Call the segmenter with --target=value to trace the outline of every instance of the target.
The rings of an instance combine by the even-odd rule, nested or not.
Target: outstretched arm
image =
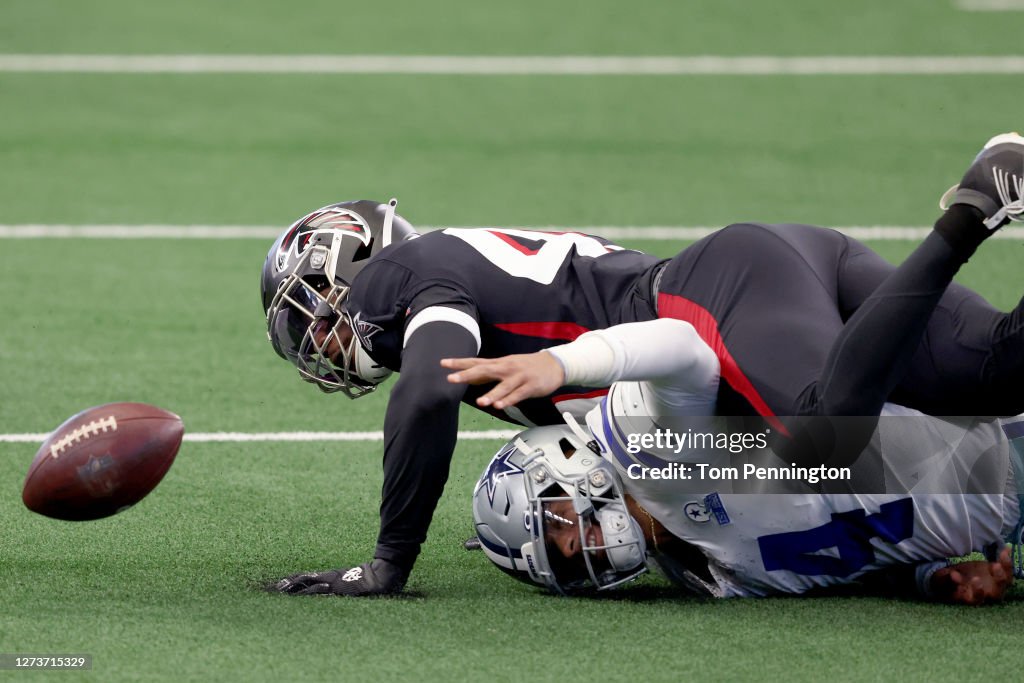
[[[983,560],[971,560],[949,565],[944,561],[914,565],[903,565],[881,570],[864,578],[865,584],[891,592],[903,597],[916,596],[930,600],[972,606],[995,603],[1001,601],[1013,583],[1013,571],[1009,546],[1005,546],[994,563]]]
[[[445,358],[441,366],[456,371],[448,376],[448,382],[467,384],[498,382],[496,386],[476,400],[478,404],[502,409],[528,398],[546,396],[563,385],[606,386],[621,380],[647,380],[661,402],[671,405],[682,402],[705,401],[713,403],[718,381],[719,363],[712,350],[702,341],[690,323],[668,318],[636,323],[629,323],[587,333],[572,342],[532,354],[515,355],[492,359],[478,358]]]
[[[527,354],[518,354],[494,358],[461,357],[445,358],[439,362],[444,369],[459,371],[446,375],[449,383],[464,385],[475,385],[497,382],[496,386],[475,400],[478,406],[493,407],[500,410],[515,405],[521,401],[534,397],[546,396],[568,383],[563,367],[548,350]]]
[[[982,560],[961,562],[938,570],[932,577],[929,588],[932,596],[938,600],[969,605],[978,605],[1001,601],[1014,581],[1013,570],[1009,546],[1005,546],[994,563]]]

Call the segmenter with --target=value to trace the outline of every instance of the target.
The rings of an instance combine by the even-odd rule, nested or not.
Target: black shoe
[[[940,199],[940,207],[944,210],[955,204],[966,204],[979,209],[985,217],[984,224],[990,230],[995,230],[1010,221],[1024,221],[1024,148],[1024,138],[1016,133],[1005,133],[991,138],[978,155],[959,183],[950,188]]]

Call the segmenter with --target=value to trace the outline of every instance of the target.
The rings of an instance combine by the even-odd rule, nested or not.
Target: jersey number
[[[786,570],[803,575],[820,575],[847,577],[874,561],[875,557],[871,539],[875,538],[893,544],[910,538],[913,532],[914,510],[912,497],[881,505],[879,512],[869,515],[862,509],[832,514],[831,522],[812,529],[763,536],[757,539],[766,571]],[[837,552],[827,555],[817,553],[834,547]]]
[[[621,248],[578,233],[550,233],[520,230],[468,229],[449,228],[443,233],[459,238],[475,249],[490,262],[511,276],[526,278],[544,285],[552,283],[570,251],[574,248],[580,256],[598,257]],[[541,244],[536,248],[529,248],[515,238]]]

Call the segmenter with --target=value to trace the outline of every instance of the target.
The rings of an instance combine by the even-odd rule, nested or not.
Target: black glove
[[[271,587],[273,591],[297,595],[332,595],[363,596],[398,594],[403,588],[407,578],[406,573],[396,565],[380,558],[356,567],[310,573],[298,574],[282,579]]]

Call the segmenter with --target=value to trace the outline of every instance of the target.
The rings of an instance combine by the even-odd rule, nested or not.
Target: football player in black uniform
[[[262,273],[263,308],[267,311],[269,336],[277,352],[297,365],[303,378],[328,391],[341,391],[353,397],[369,392],[393,370],[402,374],[392,391],[384,421],[385,445],[381,527],[374,561],[351,570],[285,580],[279,589],[368,594],[399,591],[413,565],[446,480],[456,437],[459,401],[471,402],[482,392],[448,384],[439,362],[442,357],[533,352],[575,338],[586,331],[653,316],[653,268],[660,259],[578,233],[544,233],[508,230],[446,230],[419,236],[395,210],[395,200],[385,205],[363,200],[327,206],[300,219],[281,236],[270,251]],[[490,411],[507,420],[525,425],[557,423],[562,409],[583,416],[602,387],[567,387],[548,398],[529,401],[507,412]]]
[[[264,265],[261,283],[270,339],[278,353],[294,363],[305,380],[354,397],[370,391],[392,371],[401,371],[386,412],[381,528],[373,561],[351,569],[295,575],[276,584],[280,592],[362,595],[398,592],[405,585],[445,483],[455,443],[459,402],[474,403],[488,388],[447,383],[441,358],[529,353],[617,323],[672,317],[690,321],[720,359],[722,370],[719,411],[731,414],[758,414],[771,421],[782,415],[851,414],[828,398],[862,390],[927,411],[935,405],[957,415],[981,412],[972,399],[991,397],[984,410],[996,415],[1024,412],[1024,394],[1009,395],[1022,378],[1020,345],[1024,335],[1020,307],[1009,315],[996,311],[977,295],[948,282],[989,232],[1022,212],[1021,185],[1024,180],[1024,138],[1000,135],[989,143],[948,198],[949,209],[908,262],[896,270],[856,241],[821,228],[748,224],[727,227],[666,262],[580,233],[450,229],[420,236],[395,211],[395,203],[345,202],[317,210],[294,223],[274,244]],[[564,387],[551,396],[510,406],[479,404],[490,412],[527,426],[559,422],[561,410],[582,416],[602,387]],[[886,318],[898,300],[902,326]],[[820,389],[841,382],[835,393]],[[940,396],[955,400],[929,405]]]

